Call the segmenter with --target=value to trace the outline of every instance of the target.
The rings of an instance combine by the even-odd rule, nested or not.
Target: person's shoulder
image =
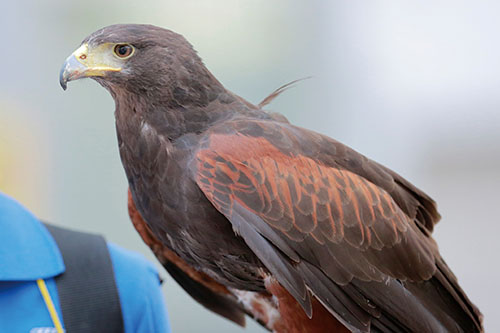
[[[116,284],[118,288],[126,332],[164,332],[168,331],[168,326],[166,316],[166,309],[160,287],[161,282],[155,265],[139,253],[125,249],[115,244],[107,242],[114,271]]]
[[[140,276],[144,276],[144,274],[153,275],[158,281],[158,272],[154,264],[150,261],[146,259],[143,255],[138,253],[121,247],[111,242],[107,242],[107,244],[110,254],[113,263],[114,269],[123,272],[128,275],[136,277]]]

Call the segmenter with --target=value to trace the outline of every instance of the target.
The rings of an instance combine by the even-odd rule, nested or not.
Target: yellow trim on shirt
[[[58,333],[64,333],[63,329],[56,310],[44,280],[42,279],[38,279],[37,284],[45,303],[50,315],[57,332]]]

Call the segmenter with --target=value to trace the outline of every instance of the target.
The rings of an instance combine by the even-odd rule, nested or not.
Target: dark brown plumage
[[[481,314],[468,299],[440,255],[431,234],[439,218],[434,201],[399,175],[330,138],[289,124],[283,116],[270,114],[228,91],[215,79],[183,37],[170,31],[148,25],[115,25],[100,30],[86,38],[74,58],[85,52],[85,59],[76,61],[70,57],[61,73],[61,82],[82,77],[92,77],[109,90],[116,103],[116,122],[120,153],[130,187],[129,212],[136,228],[166,268],[188,293],[208,308],[239,324],[244,324],[243,312],[252,316],[268,329],[283,332],[359,331],[364,332],[482,332]],[[125,59],[112,51],[118,43],[133,46],[134,53]]]

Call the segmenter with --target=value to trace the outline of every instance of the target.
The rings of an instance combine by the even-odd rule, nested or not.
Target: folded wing
[[[193,169],[198,185],[209,200],[229,221],[275,277],[295,298],[310,316],[310,292],[319,299],[332,314],[352,330],[369,331],[372,325],[397,331],[447,330],[457,331],[481,327],[475,311],[448,270],[443,275],[438,250],[429,235],[434,224],[439,218],[432,200],[399,176],[336,142],[320,135],[285,124],[263,121],[241,121],[226,124],[208,135],[205,145],[197,154]],[[433,301],[448,306],[443,309],[430,305]]]

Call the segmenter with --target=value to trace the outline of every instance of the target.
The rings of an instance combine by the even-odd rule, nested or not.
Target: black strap
[[[61,252],[66,269],[64,273],[56,277],[56,281],[65,329],[67,333],[100,332],[124,332],[123,321],[118,292],[115,282],[113,269],[107,245],[102,236],[69,230],[46,224],[45,225],[55,240]]]

